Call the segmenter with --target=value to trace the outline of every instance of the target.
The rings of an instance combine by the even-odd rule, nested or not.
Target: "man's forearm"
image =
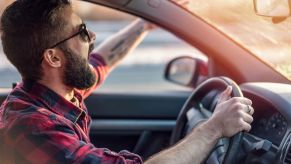
[[[176,145],[154,156],[147,161],[146,160],[146,164],[157,164],[161,163],[174,164],[199,164],[203,162],[206,158],[215,145],[218,140],[221,136],[210,121],[209,121],[202,123],[191,133]]]
[[[100,46],[97,47],[95,51],[101,55],[105,61],[110,70],[123,58],[141,42],[145,35],[148,30],[148,23],[140,19],[138,19],[129,25],[124,29],[123,29],[103,42]]]

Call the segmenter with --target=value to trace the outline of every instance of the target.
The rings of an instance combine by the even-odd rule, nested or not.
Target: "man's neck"
[[[47,87],[55,92],[66,99],[66,100],[71,101],[73,99],[74,95],[74,88],[70,87],[67,86],[61,83],[59,83],[55,81],[48,81],[44,80],[40,80],[37,82]]]

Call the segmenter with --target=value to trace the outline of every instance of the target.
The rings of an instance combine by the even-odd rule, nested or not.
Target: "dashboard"
[[[252,134],[263,139],[265,139],[271,142],[277,146],[279,147],[279,146],[285,135],[287,131],[288,125],[288,124],[284,116],[280,113],[273,107],[269,104],[258,104],[257,99],[255,99],[256,101],[253,102],[255,111],[253,116],[254,120],[252,124],[252,130],[249,132]]]
[[[251,134],[260,138],[265,139],[271,142],[278,147],[279,147],[288,131],[288,118],[291,119],[283,113],[290,113],[291,111],[289,112],[291,99],[288,98],[287,92],[283,92],[286,94],[283,96],[281,90],[288,87],[284,84],[256,83],[248,83],[250,84],[245,84],[241,86],[244,96],[252,100],[254,109],[255,109],[253,117],[254,119],[250,133]],[[283,101],[286,103],[282,104],[282,102]],[[279,106],[284,106],[283,108]],[[278,89],[279,86],[281,89]],[[288,88],[290,88],[289,84]]]
[[[284,140],[284,138],[288,133],[288,127],[291,125],[289,124],[291,117],[290,118],[291,106],[291,98],[290,100],[291,89],[290,85],[283,84],[267,83],[248,83],[241,86],[242,91],[245,97],[247,97],[252,100],[254,109],[255,109],[253,117],[254,119],[250,133],[255,136],[269,141],[273,144],[279,147]]]

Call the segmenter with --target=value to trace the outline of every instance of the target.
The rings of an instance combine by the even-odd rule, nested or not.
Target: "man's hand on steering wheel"
[[[232,91],[232,87],[228,86],[226,90],[222,92],[218,101],[217,105],[213,114],[209,120],[207,122],[211,129],[216,129],[216,131],[220,137],[230,137],[241,131],[250,131],[251,127],[250,123],[251,124],[253,120],[252,114],[254,113],[254,110],[251,105],[252,105],[252,101],[246,98],[242,97],[236,97],[230,98],[231,93]]]
[[[243,136],[242,131],[248,131],[251,129],[250,124],[253,120],[252,115],[254,112],[251,100],[243,97],[243,94],[238,85],[232,80],[226,77],[213,77],[206,80],[196,87],[183,106],[177,118],[175,126],[172,133],[171,140],[172,147],[162,152],[150,159],[148,163],[167,163],[171,164],[180,163],[211,163],[228,164],[237,163],[236,158],[237,157]],[[217,94],[221,93],[217,104],[216,102]],[[213,112],[211,106],[215,106],[215,111]],[[202,121],[206,119],[208,121]]]

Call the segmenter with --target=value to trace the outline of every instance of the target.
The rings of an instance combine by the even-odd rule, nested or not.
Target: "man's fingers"
[[[239,103],[243,105],[247,105],[251,106],[252,105],[252,101],[250,99],[243,97],[234,97],[229,101],[233,101],[230,103]]]
[[[254,111],[254,108],[250,105],[245,105],[244,111],[250,115],[253,115]]]
[[[248,123],[244,121],[242,121],[241,124],[242,128],[241,131],[244,131],[249,132],[251,129],[251,125]]]
[[[228,86],[220,95],[218,102],[219,103],[226,101],[230,98],[232,90],[232,86]]]
[[[190,1],[188,0],[172,0],[173,2],[177,4],[186,8],[190,7],[189,6]]]
[[[189,3],[191,2],[188,0],[171,0],[174,2],[178,4],[182,4]]]
[[[253,121],[253,117],[249,114],[243,111],[241,112],[241,116],[245,122],[251,124]]]
[[[189,4],[190,2],[187,0],[179,0],[181,1],[177,1],[177,4],[184,6]]]

